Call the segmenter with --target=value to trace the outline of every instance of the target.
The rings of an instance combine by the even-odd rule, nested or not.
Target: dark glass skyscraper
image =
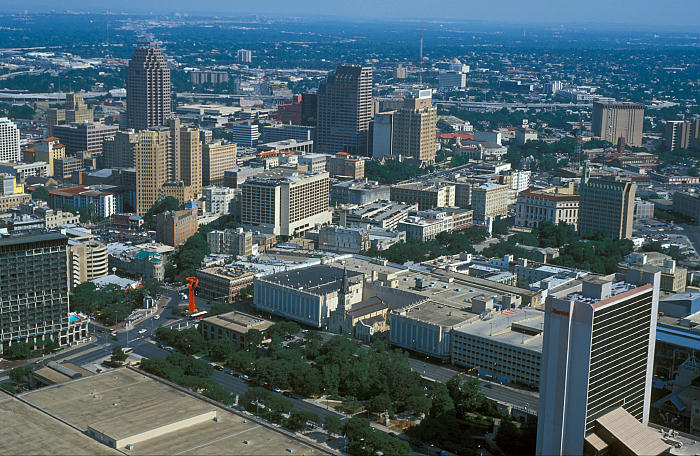
[[[15,342],[27,342],[33,345],[50,340],[63,344],[67,343],[67,338],[69,303],[67,247],[68,237],[57,233],[31,233],[18,236],[10,236],[0,239],[0,354]]]
[[[164,125],[171,114],[171,88],[170,73],[159,47],[153,42],[143,42],[138,44],[130,61],[127,70],[127,109],[128,127],[137,130],[143,130],[157,126]]]
[[[318,111],[315,152],[333,154],[339,152],[345,152],[358,155],[367,155],[367,140],[370,122],[372,115],[372,68],[365,66],[338,66],[334,73],[329,74],[326,80],[320,84],[318,92]]]

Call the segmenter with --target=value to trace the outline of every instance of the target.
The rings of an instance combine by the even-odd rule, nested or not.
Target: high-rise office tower
[[[87,151],[93,154],[99,154],[103,152],[103,144],[104,140],[114,136],[118,130],[117,125],[107,125],[95,122],[84,122],[80,123],[74,123],[67,125],[57,125],[53,127],[54,136],[60,139],[61,143],[66,146],[66,153],[73,154],[83,151]]]
[[[625,143],[629,145],[638,147],[642,146],[642,136],[644,113],[644,104],[640,103],[622,102],[599,102],[595,101],[593,105],[592,128],[594,135],[613,144],[617,144],[620,137],[625,138]]]
[[[345,152],[355,155],[367,155],[369,126],[372,115],[372,68],[367,66],[338,66],[334,72],[328,75],[325,81],[320,84],[318,92],[318,111],[315,152],[333,154],[339,152]]]
[[[170,71],[167,66],[160,49],[155,42],[143,42],[138,44],[128,65],[126,86],[127,90],[127,110],[128,126],[136,130],[144,130],[152,127],[164,125],[171,114],[171,90]]]
[[[321,225],[331,223],[332,216],[329,206],[329,174],[325,172],[309,174],[302,174],[288,169],[278,168],[248,179],[241,187],[241,223],[248,225],[259,226],[276,235],[290,236],[307,231]]]
[[[144,215],[163,195],[162,189],[167,179],[167,157],[170,140],[169,129],[148,130],[139,132],[139,140],[136,146],[135,160],[136,172],[136,210],[139,215]]]
[[[667,149],[671,151],[677,151],[689,148],[690,142],[691,121],[672,120],[666,122],[664,141],[664,144]]]
[[[371,127],[372,129],[372,158],[381,158],[386,156],[393,157],[394,119],[396,111],[389,111],[387,112],[379,112],[375,114]]]
[[[623,180],[617,177],[603,178],[589,178],[587,165],[584,169],[583,181],[580,187],[579,216],[579,232],[583,235],[592,235],[599,231],[614,240],[625,239],[631,237],[633,224],[636,187],[634,182]]]
[[[317,122],[318,102],[318,97],[317,93],[303,93],[302,96],[302,111],[301,115],[302,119],[301,121],[302,125],[315,126]]]
[[[247,49],[238,49],[236,55],[236,60],[241,63],[251,63],[252,59],[252,51]]]
[[[219,142],[204,144],[202,148],[202,186],[219,186],[224,184],[224,174],[226,170],[237,168],[237,148],[236,144],[223,144]]]
[[[594,427],[595,420],[611,410],[621,406],[641,423],[648,423],[658,307],[660,272],[649,276],[650,283],[637,287],[623,283],[613,283],[602,278],[584,279],[581,283],[558,293],[550,293],[547,299],[545,315],[536,454],[549,455],[583,454],[584,440]]]
[[[410,157],[423,163],[434,163],[436,154],[435,147],[436,137],[437,107],[432,106],[431,98],[433,92],[429,89],[423,89],[405,99],[404,106],[394,114],[393,143],[393,154]]]
[[[181,127],[180,132],[180,176],[185,185],[190,187],[192,192],[195,196],[201,194],[202,184],[202,145],[200,141],[200,134],[198,129],[194,128]]]
[[[180,133],[181,125],[179,117],[171,117],[167,122],[167,128],[169,136],[169,141],[166,164],[167,172],[167,180],[176,182],[181,180],[181,137]],[[161,127],[161,130],[165,130],[166,127]]]
[[[20,141],[19,130],[14,122],[4,116],[3,118],[0,118],[0,162],[11,162],[16,163],[20,161]]]
[[[0,238],[0,355],[13,343],[26,342],[33,345],[49,340],[63,344],[67,343],[67,331],[69,324],[69,283],[67,249],[68,237],[57,233],[37,233]]]
[[[138,140],[138,134],[132,130],[120,131],[116,132],[114,137],[105,139],[103,143],[103,152],[104,166],[107,168],[133,168],[135,165],[135,153]]]

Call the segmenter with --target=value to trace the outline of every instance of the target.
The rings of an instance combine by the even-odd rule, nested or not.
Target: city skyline
[[[181,0],[170,1],[165,7],[161,2],[128,0],[121,2],[119,8],[109,7],[100,8],[85,0],[67,0],[60,5],[66,10],[99,12],[103,11],[151,14],[187,14],[199,16],[208,14],[343,18],[349,19],[434,21],[459,22],[505,22],[511,25],[573,24],[585,26],[590,25],[616,24],[621,26],[686,27],[691,28],[700,26],[700,6],[695,0],[675,0],[663,3],[646,0],[641,1],[625,0],[614,2],[595,0],[569,7],[564,3],[548,0],[531,3],[526,3],[509,0],[502,3],[497,15],[488,4],[469,4],[469,10],[462,11],[464,4],[455,0],[449,0],[443,6],[454,11],[449,16],[436,13],[426,14],[422,3],[416,0],[406,1],[391,0],[378,3],[367,0],[361,0],[350,5],[342,2],[322,2],[318,0],[308,0],[297,2],[292,7],[286,2],[278,0],[267,1],[265,11],[254,5],[238,5],[234,8],[222,0],[208,0],[198,3],[197,9],[193,9],[191,3]],[[17,7],[16,11],[43,11],[49,9],[55,10],[55,4],[44,0],[30,0]]]

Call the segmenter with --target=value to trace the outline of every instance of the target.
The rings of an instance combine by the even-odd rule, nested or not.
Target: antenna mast
[[[419,64],[419,83],[422,87],[422,82],[423,60],[423,25],[421,21],[420,37]]]

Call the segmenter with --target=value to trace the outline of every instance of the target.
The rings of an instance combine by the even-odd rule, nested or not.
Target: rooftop
[[[542,353],[544,318],[545,312],[531,308],[508,309],[501,312],[492,312],[483,318],[471,319],[454,329],[458,332],[487,339],[500,343],[532,350]]]
[[[226,328],[240,334],[246,333],[251,329],[257,329],[261,331],[265,330],[273,324],[272,322],[261,317],[251,315],[236,311],[226,313],[205,318],[203,321],[208,323]]]
[[[117,438],[154,430],[152,438],[136,443],[133,450],[127,452],[133,455],[144,454],[284,454],[288,449],[303,454],[317,454],[321,451],[268,426],[251,420],[172,386],[158,379],[128,368],[122,368],[117,370],[22,394],[22,399],[59,418],[55,419],[34,410],[19,417],[15,414],[7,425],[24,438],[9,436],[0,442],[0,450],[4,454],[27,454],[29,449],[42,455],[46,453],[47,441],[65,445],[64,449],[51,447],[51,454],[74,454],[82,452],[89,454],[113,453],[112,449],[82,434],[89,428],[102,429]],[[186,427],[185,432],[158,432],[155,428],[184,420],[214,410],[220,421],[211,419]],[[9,405],[0,404],[0,411],[9,408],[22,408],[12,399]],[[60,423],[59,419],[69,424],[72,428]]]
[[[296,269],[289,271],[282,272],[264,277],[263,280],[281,285],[289,288],[301,289],[307,292],[321,295],[333,292],[339,290],[343,275],[343,268],[330,267],[326,265],[315,265],[309,267]],[[358,280],[362,273],[349,270],[347,272],[348,278],[352,281]]]
[[[464,322],[469,319],[476,318],[474,314],[459,309],[455,307],[447,306],[431,300],[427,300],[405,310],[399,311],[399,313],[413,319],[445,327],[451,327]]]

